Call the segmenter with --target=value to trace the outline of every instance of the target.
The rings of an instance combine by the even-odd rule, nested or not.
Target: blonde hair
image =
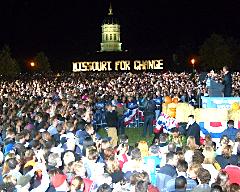
[[[142,158],[146,157],[147,155],[148,157],[148,145],[146,141],[140,141],[138,144],[138,148],[140,149]]]
[[[203,154],[205,158],[204,157],[204,162],[202,163],[207,164],[213,164],[215,161],[215,156],[214,149],[212,147],[208,146],[206,146],[203,150]]]
[[[196,144],[195,137],[191,136],[189,136],[187,140],[187,146],[191,149],[189,150],[194,150],[198,148],[198,146]]]
[[[81,169],[85,169],[84,165],[82,161],[76,161],[75,163],[74,161],[73,168],[76,173],[77,170],[77,172],[81,170]]]
[[[202,166],[200,164],[194,163],[190,165],[189,170],[190,171],[192,171],[197,175],[199,171]]]
[[[106,168],[107,172],[110,173],[110,174],[120,170],[119,163],[116,158],[112,157],[110,157],[106,162],[107,167]]]

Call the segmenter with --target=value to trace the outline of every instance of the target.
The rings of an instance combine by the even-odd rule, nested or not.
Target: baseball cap
[[[61,186],[67,178],[67,176],[63,174],[57,174],[51,178],[51,182],[54,188],[57,188]]]
[[[22,187],[26,186],[30,181],[32,177],[29,175],[23,175],[22,177],[21,175],[17,181],[17,185],[20,185]]]

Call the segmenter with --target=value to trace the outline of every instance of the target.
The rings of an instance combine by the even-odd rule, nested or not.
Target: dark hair
[[[36,148],[41,146],[39,141],[37,140],[32,140],[30,144],[32,146],[30,147]]]
[[[225,171],[220,171],[218,174],[217,178],[216,179],[215,184],[217,184],[221,186],[223,188],[221,189],[226,189],[228,181],[229,181],[229,176],[227,172]]]
[[[190,115],[187,117],[192,118],[194,119],[194,115]]]
[[[222,187],[220,185],[213,183],[211,187],[211,191],[209,192],[223,192]]]
[[[229,192],[236,192],[240,190],[240,185],[236,183],[231,183],[233,184],[230,184],[229,188]]]
[[[180,176],[176,178],[175,181],[175,188],[178,189],[185,189],[186,187],[187,181],[185,177],[184,176]]]
[[[177,132],[179,132],[179,129],[175,127],[174,126],[171,130],[172,133]]]
[[[94,143],[91,137],[89,136],[85,138],[83,142],[83,146],[82,153],[83,156],[86,156],[86,149],[87,147],[94,146]]]
[[[165,143],[167,140],[168,135],[165,133],[163,133],[159,135],[159,139],[160,143]]]
[[[9,159],[7,160],[7,164],[10,170],[11,170],[15,169],[18,164],[17,160],[14,158]]]
[[[209,184],[209,182],[211,179],[211,175],[209,171],[203,168],[200,168],[198,173],[197,176],[201,182],[201,184]]]
[[[171,152],[176,152],[176,144],[172,142],[168,144],[168,151]]]
[[[131,157],[133,160],[137,160],[141,159],[141,152],[139,148],[134,148],[131,152]]]
[[[98,187],[97,192],[112,192],[112,190],[110,186],[111,185],[109,185],[105,183],[103,184]]]
[[[177,166],[176,167],[179,173],[180,172],[186,172],[188,168],[188,163],[184,160],[178,160]]]
[[[227,124],[230,125],[234,126],[234,121],[232,120],[228,120]]]
[[[12,183],[6,182],[8,183],[2,183],[0,186],[0,191],[3,192],[14,192],[15,190],[15,185]]]
[[[119,136],[119,142],[120,144],[125,143],[127,143],[128,139],[128,136],[125,134],[123,134]]]
[[[176,153],[172,152],[170,152],[166,154],[166,162],[169,162],[169,160],[173,160],[175,154],[176,156]]]
[[[147,192],[148,190],[148,182],[146,182],[142,180],[141,180],[137,182],[135,188],[135,192]]]
[[[193,163],[202,164],[204,162],[204,158],[205,158],[201,151],[199,150],[195,150],[193,156],[192,157],[192,161]]]

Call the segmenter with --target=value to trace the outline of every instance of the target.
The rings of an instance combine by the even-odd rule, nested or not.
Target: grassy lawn
[[[153,136],[149,138],[143,137],[141,136],[143,131],[143,128],[141,127],[137,128],[125,128],[125,133],[129,138],[129,144],[133,146],[138,142],[142,140],[147,141],[149,147],[151,145],[153,138]],[[106,137],[107,136],[107,132],[103,129],[101,129],[97,132],[103,137]]]

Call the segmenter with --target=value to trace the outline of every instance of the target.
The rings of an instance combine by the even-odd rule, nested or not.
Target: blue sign
[[[201,97],[202,101],[202,108],[210,108],[227,109],[231,109],[231,105],[235,102],[236,102],[240,103],[240,97]]]

